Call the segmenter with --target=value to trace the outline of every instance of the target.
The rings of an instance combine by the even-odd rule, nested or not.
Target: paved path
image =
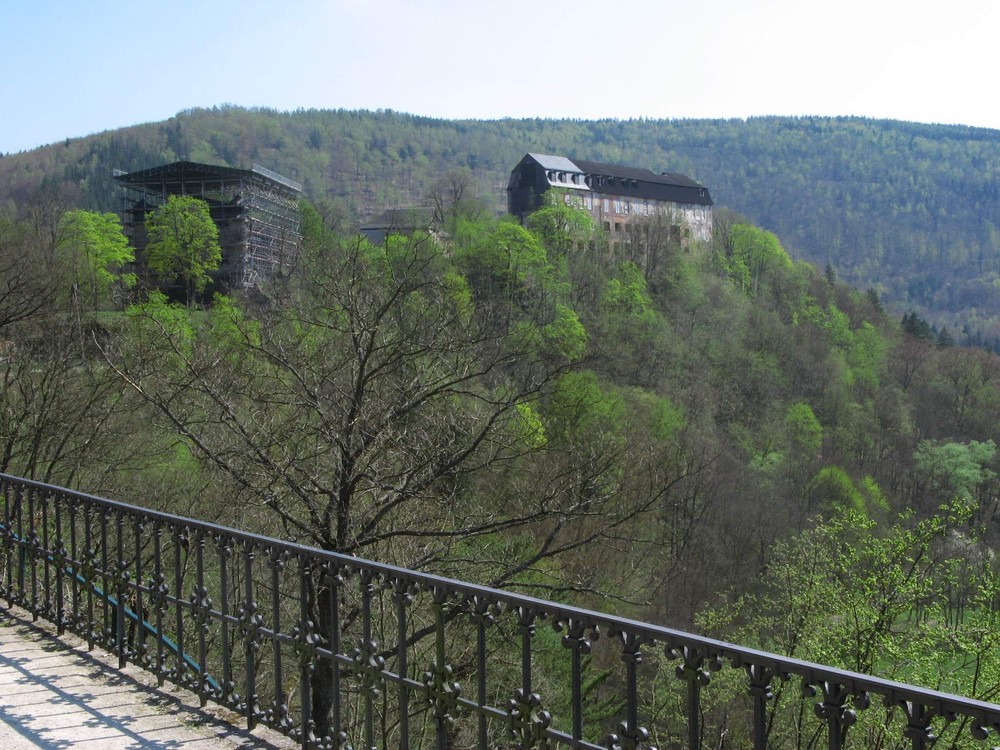
[[[238,717],[219,709],[200,709],[195,695],[168,685],[159,690],[152,676],[133,666],[119,672],[113,657],[98,650],[87,652],[85,643],[70,635],[56,637],[54,629],[43,623],[32,623],[29,615],[16,608],[9,610],[0,605],[0,749],[19,750],[30,748],[88,750],[151,748],[162,750],[223,750],[237,748],[264,750],[295,747],[288,739],[262,728],[249,733]]]

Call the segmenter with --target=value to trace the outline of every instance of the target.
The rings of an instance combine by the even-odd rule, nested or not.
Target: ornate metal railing
[[[554,747],[633,750],[655,747],[845,747],[927,747],[947,731],[949,745],[985,746],[1000,730],[1000,706],[796,660],[649,624],[326,552],[0,474],[0,597],[116,653],[121,665],[132,662],[209,700],[241,712],[250,726],[261,721],[293,737],[306,748]]]

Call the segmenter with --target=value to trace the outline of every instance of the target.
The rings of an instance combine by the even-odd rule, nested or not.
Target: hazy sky
[[[122,126],[166,119],[183,109],[227,103],[287,110],[302,108],[388,109],[444,118],[562,117],[583,118],[687,118],[765,115],[853,115],[1000,128],[1000,103],[995,86],[1000,19],[999,0],[959,0],[949,3],[909,0],[510,0],[169,0],[0,0],[0,152],[7,153]]]

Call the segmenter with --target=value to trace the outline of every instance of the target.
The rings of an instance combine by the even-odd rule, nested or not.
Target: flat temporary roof
[[[185,161],[180,161],[127,173],[116,170],[113,178],[125,184],[146,184],[158,182],[191,181],[203,182],[209,189],[221,189],[222,183],[236,180],[245,180],[277,184],[288,190],[301,193],[304,189],[301,184],[256,164],[250,170]]]

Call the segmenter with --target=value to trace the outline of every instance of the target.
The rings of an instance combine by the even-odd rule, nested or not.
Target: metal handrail
[[[941,727],[959,721],[969,741],[981,743],[1000,733],[1000,706],[784,656],[652,624],[318,549],[0,474],[0,596],[117,653],[122,666],[129,660],[153,671],[161,682],[172,681],[244,714],[250,727],[261,721],[299,740],[304,748],[416,746],[432,739],[438,748],[506,746],[639,749],[653,747],[658,738],[693,749],[702,746],[714,676],[728,665],[740,670],[746,700],[733,710],[746,719],[745,741],[759,750],[781,744],[773,724],[782,682],[799,677],[802,700],[814,703],[815,733],[825,732],[828,748],[843,748],[850,726],[865,721],[891,722],[899,716],[898,738],[917,748],[930,747]],[[681,681],[680,714],[650,709],[650,694],[661,695],[667,673]],[[536,626],[547,621],[559,635],[545,639]],[[881,697],[887,713],[878,713],[870,698]],[[143,623],[129,633],[128,622]]]

